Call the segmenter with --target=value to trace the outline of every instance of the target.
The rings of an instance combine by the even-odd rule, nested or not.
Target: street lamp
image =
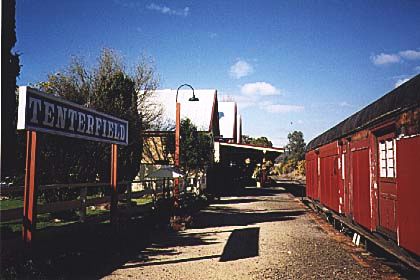
[[[194,89],[191,85],[187,84],[182,84],[184,85],[179,86],[176,93],[176,118],[175,139],[175,166],[179,168],[180,164],[180,104],[178,101],[178,97],[179,91],[182,87],[187,86],[193,91],[193,96],[187,100],[190,101],[199,101],[199,100],[195,95]]]
[[[187,84],[182,84],[184,85],[179,86],[177,90],[176,97],[176,103],[178,103],[177,99],[178,97],[179,89],[185,86],[187,86],[191,88],[193,92],[193,96],[191,98],[190,97],[188,101],[199,101],[199,99],[195,96],[194,89],[191,85]]]
[[[191,89],[193,93],[192,97],[187,100],[190,101],[199,101],[199,99],[195,96],[194,89],[191,85],[187,84],[183,84],[178,87],[176,94],[176,117],[175,138],[175,167],[178,168],[180,167],[180,113],[181,105],[178,101],[178,97],[179,91],[182,87],[186,86],[190,88]],[[178,205],[178,201],[179,191],[178,187],[179,183],[178,179],[175,179],[174,184],[174,206],[177,207]]]

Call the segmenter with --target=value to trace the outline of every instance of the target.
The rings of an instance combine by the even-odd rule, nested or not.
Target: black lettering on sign
[[[17,129],[21,129],[37,131],[90,140],[113,143],[123,145],[128,145],[128,122],[123,120],[68,101],[36,90],[26,86],[19,88],[19,97],[18,120]]]

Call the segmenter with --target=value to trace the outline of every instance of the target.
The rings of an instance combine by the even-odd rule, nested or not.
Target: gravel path
[[[381,264],[362,249],[354,247],[348,238],[335,231],[325,222],[305,207],[299,200],[280,188],[271,189],[247,189],[246,195],[239,197],[226,197],[197,214],[189,228],[181,232],[155,231],[152,244],[137,256],[109,275],[105,279],[196,279],[395,279],[399,279],[398,275],[388,267]]]

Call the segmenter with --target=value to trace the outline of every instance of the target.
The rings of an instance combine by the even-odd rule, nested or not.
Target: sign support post
[[[117,163],[118,159],[117,150],[117,145],[112,143],[111,148],[111,183],[111,205],[110,212],[111,224],[116,225],[118,222],[118,198],[117,177]]]
[[[23,240],[26,245],[30,245],[33,239],[36,228],[37,188],[36,168],[37,146],[37,135],[35,131],[27,131],[26,163],[25,179],[24,194],[24,207],[23,219],[22,236]]]

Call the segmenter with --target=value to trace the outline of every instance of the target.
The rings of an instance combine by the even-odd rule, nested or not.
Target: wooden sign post
[[[37,172],[36,168],[37,148],[37,133],[40,132],[102,142],[111,143],[111,180],[110,185],[112,189],[111,196],[111,223],[117,223],[118,213],[117,214],[118,199],[117,176],[117,145],[128,145],[128,122],[123,120],[68,101],[36,90],[26,86],[19,88],[19,96],[18,119],[17,129],[23,130],[27,130],[26,168],[24,194],[24,206],[22,236],[25,243],[28,244],[32,242],[36,228],[37,188]]]
[[[24,207],[22,235],[25,242],[31,242],[33,233],[36,228],[37,188],[36,168],[37,146],[37,135],[35,131],[27,131],[26,165],[25,177],[24,194]]]
[[[118,160],[117,151],[117,145],[112,143],[111,148],[111,191],[112,189],[111,196],[111,212],[110,214],[111,224],[115,224],[114,225],[118,223],[118,198],[117,177],[117,158]]]

